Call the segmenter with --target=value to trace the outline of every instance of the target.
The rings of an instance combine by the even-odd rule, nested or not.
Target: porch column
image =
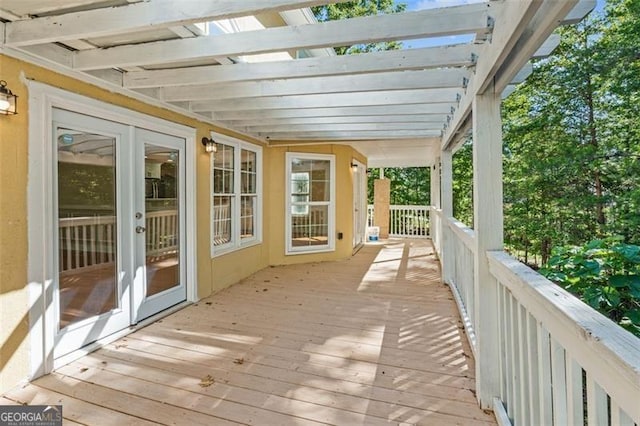
[[[441,252],[442,237],[441,239],[442,229],[435,229],[436,225],[440,228],[442,226],[441,221],[436,221],[436,214],[433,209],[441,209],[440,194],[440,158],[436,157],[434,164],[430,168],[430,219],[429,223],[430,231],[429,233],[437,252],[439,256]]]
[[[503,250],[503,201],[502,168],[502,135],[501,128],[500,93],[496,93],[493,84],[484,93],[475,97],[473,103],[473,196],[475,243],[474,274],[475,312],[475,330],[477,338],[476,383],[477,396],[482,408],[492,408],[492,398],[499,396],[500,386],[499,358],[498,295],[497,283],[490,273],[486,252],[492,250]]]
[[[440,159],[439,157],[435,159],[435,164],[432,165],[430,169],[430,205],[436,208],[441,208],[440,195]]]
[[[451,272],[454,266],[454,257],[455,255],[453,247],[454,244],[452,232],[449,226],[449,221],[453,216],[453,170],[452,161],[453,153],[449,150],[441,151],[440,203],[442,211],[441,232],[442,243],[441,244],[441,253],[442,277],[444,282],[451,284],[453,275]]]
[[[385,239],[389,237],[390,193],[390,179],[378,179],[374,181],[374,226],[379,227],[380,234],[379,235],[381,239]]]

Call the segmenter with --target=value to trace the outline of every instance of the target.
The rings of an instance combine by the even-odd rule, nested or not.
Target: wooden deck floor
[[[119,340],[24,387],[9,393],[0,403],[62,404],[64,417],[72,424],[113,425],[148,424],[208,425],[241,424],[274,425],[323,424],[350,425],[401,424],[445,425],[495,425],[494,416],[479,409],[474,398],[474,363],[449,289],[440,282],[440,275],[429,240],[411,240],[368,246],[347,261],[267,268],[232,287]]]

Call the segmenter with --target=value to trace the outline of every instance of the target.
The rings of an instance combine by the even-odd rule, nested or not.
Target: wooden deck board
[[[440,273],[429,242],[425,240],[410,240],[365,247],[349,261],[268,267],[234,286],[117,341],[5,397],[12,401],[32,403],[62,402],[64,417],[82,424],[130,424],[146,422],[168,424],[320,424],[355,425],[396,424],[455,425],[495,425],[494,416],[479,409],[474,396],[474,363],[450,290],[440,282]],[[94,421],[104,415],[110,422]]]

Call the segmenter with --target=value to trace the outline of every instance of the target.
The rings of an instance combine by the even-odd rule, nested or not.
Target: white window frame
[[[286,220],[285,229],[285,255],[291,255],[328,252],[335,252],[335,232],[336,188],[335,155],[329,154],[315,154],[299,152],[286,152],[286,162],[285,185],[286,190],[285,205],[285,216]],[[318,246],[296,247],[292,246],[292,240],[291,229],[293,216],[297,216],[292,213],[292,161],[295,159],[312,160],[320,160],[329,161],[330,165],[330,177],[328,211],[328,237],[326,245]],[[310,200],[309,205],[323,205],[327,202],[311,202]]]
[[[214,212],[214,160],[215,152],[211,155],[209,168],[210,174],[210,236],[211,258],[262,243],[262,199],[263,195],[262,152],[261,146],[250,143],[219,133],[211,132],[210,136],[216,143],[230,146],[234,148],[233,187],[233,193],[228,195],[232,198],[231,215],[231,241],[222,245],[214,246],[214,228],[213,224]],[[255,230],[253,237],[241,238],[241,185],[241,150],[247,150],[256,153],[256,191]]]

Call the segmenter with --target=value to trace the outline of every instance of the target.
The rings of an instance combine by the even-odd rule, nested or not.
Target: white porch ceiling
[[[490,81],[506,94],[530,73],[529,58],[547,55],[559,41],[551,33],[559,24],[577,22],[595,6],[595,0],[492,0],[488,2],[322,23],[315,22],[307,7],[328,3],[327,0],[147,0],[1,0],[0,7],[1,53],[32,61],[146,101],[166,107],[271,144],[349,143],[368,157],[370,166],[429,166],[442,146],[457,145],[468,130],[473,96],[484,91]],[[471,33],[473,40],[469,43],[344,56],[333,55],[332,47],[380,41],[422,39]],[[246,32],[233,19],[254,16],[255,24]],[[206,33],[206,26],[216,20],[227,20],[221,31]],[[276,53],[276,61],[251,56]]]

